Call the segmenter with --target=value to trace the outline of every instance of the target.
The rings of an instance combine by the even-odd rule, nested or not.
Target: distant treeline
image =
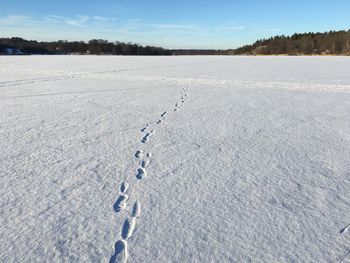
[[[21,38],[14,37],[12,38],[0,38],[0,53],[5,54],[11,53],[15,54],[75,54],[118,55],[171,55],[170,51],[163,48],[151,46],[142,46],[134,43],[112,42],[106,40],[96,39],[87,42],[79,41],[75,41],[71,42],[63,40],[48,42],[29,41]]]
[[[174,49],[170,52],[174,55],[227,55],[227,51],[225,50],[221,50],[203,49]]]
[[[134,43],[110,42],[106,40],[96,39],[87,42],[79,41],[68,42],[64,40],[49,42],[28,41],[21,38],[0,38],[0,54],[85,54],[108,55],[350,55],[350,30],[346,31],[331,31],[323,33],[310,33],[294,34],[290,36],[286,36],[282,35],[256,41],[254,44],[245,46],[235,49],[220,50],[206,49],[167,49],[159,47],[149,46],[142,46]]]
[[[233,53],[236,55],[277,55],[281,54],[290,55],[350,55],[350,30],[346,31],[331,31],[324,33],[312,33],[294,34],[291,36],[277,36],[267,39],[257,40],[254,44],[235,49]]]

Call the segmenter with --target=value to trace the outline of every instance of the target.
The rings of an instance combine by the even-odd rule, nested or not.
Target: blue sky
[[[100,0],[62,0],[58,1],[42,0],[12,0],[1,2],[0,7],[0,37],[6,37],[19,36],[27,39],[46,40],[88,40],[94,38],[99,38],[115,41],[115,40],[162,46],[168,48],[233,48],[253,42],[257,39],[282,34],[290,34],[297,32],[338,30],[350,28],[350,0],[344,0],[218,0],[214,1],[182,0],[171,1],[163,0]]]

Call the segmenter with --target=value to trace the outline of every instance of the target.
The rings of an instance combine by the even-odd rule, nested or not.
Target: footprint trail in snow
[[[110,262],[111,263],[119,262],[126,263],[128,259],[128,240],[132,237],[134,233],[136,228],[136,224],[141,215],[141,204],[139,200],[136,200],[132,206],[129,216],[127,216],[120,231],[120,235],[117,241],[114,246],[114,253],[111,257]],[[147,174],[146,170],[149,166],[151,162],[152,154],[150,151],[145,152],[143,148],[147,144],[153,136],[156,130],[147,131],[152,124],[148,123],[140,130],[143,134],[141,141],[141,145],[145,145],[138,150],[134,154],[133,158],[139,159],[139,166],[136,172],[136,179],[141,181],[145,178]],[[115,212],[120,213],[128,207],[128,201],[130,200],[130,196],[127,194],[131,187],[127,181],[127,176],[120,186],[119,195],[113,206]],[[164,112],[160,114],[160,118],[155,123],[159,125],[163,123],[167,119],[168,115],[168,111],[164,111]],[[188,86],[182,90],[181,95],[181,103],[185,102],[187,98],[187,94]],[[176,102],[175,107],[173,110],[174,112],[180,109],[180,102]],[[144,157],[144,152],[146,153]]]

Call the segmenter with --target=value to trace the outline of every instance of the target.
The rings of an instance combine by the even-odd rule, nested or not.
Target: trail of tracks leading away
[[[128,259],[128,239],[132,237],[137,222],[141,215],[141,201],[135,198],[133,205],[131,207],[131,211],[128,213],[121,229],[119,237],[114,246],[114,253],[110,259],[110,263],[118,263],[116,262],[125,263]],[[167,119],[168,115],[168,111],[164,111],[158,120],[146,124],[141,130],[143,135],[140,143],[142,144],[140,149],[135,152],[134,159],[140,163],[136,173],[136,179],[141,180],[145,179],[147,174],[146,169],[151,162],[152,156],[152,150],[150,149],[145,150],[144,148],[154,134],[157,126],[157,130]],[[128,181],[133,181],[132,185],[136,183],[130,176],[126,176],[125,180],[121,184],[120,189],[120,193],[114,205],[115,212],[118,213],[122,211],[128,207],[129,196],[127,192],[132,192],[132,186],[130,188]],[[185,103],[188,97],[188,86],[181,91],[181,100],[177,101],[172,111],[174,112],[179,110],[181,104]],[[133,194],[137,197],[137,192]]]

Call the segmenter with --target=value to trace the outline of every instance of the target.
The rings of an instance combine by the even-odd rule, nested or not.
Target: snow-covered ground
[[[127,256],[128,262],[350,262],[350,232],[346,228],[350,220],[350,57],[101,57],[89,56],[29,56],[25,57],[0,57],[0,206],[0,262],[112,262]]]

